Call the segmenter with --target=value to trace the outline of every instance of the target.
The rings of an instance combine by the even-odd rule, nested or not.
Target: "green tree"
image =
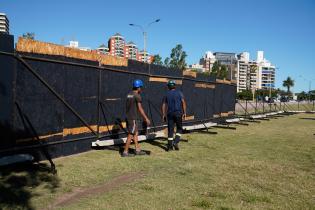
[[[213,76],[214,76],[219,79],[225,79],[227,77],[228,71],[226,65],[221,65],[220,62],[216,61],[215,62],[212,67],[210,75]]]
[[[299,101],[303,100],[307,100],[309,96],[305,91],[303,91],[297,95],[297,97]]]
[[[177,69],[184,70],[186,66],[186,60],[187,55],[185,51],[183,51],[183,48],[181,44],[177,44],[175,47],[175,48],[172,49],[170,57],[170,61],[169,64],[171,68],[175,68]]]
[[[287,93],[290,93],[290,88],[294,86],[294,80],[291,79],[291,77],[287,77],[287,79],[283,81],[283,87],[286,87],[287,89]]]
[[[217,75],[220,70],[220,63],[217,61],[215,61],[211,70],[211,71],[210,75],[214,77],[217,77]]]
[[[159,65],[163,65],[162,58],[159,54],[155,54],[157,55],[154,55],[153,60],[153,64]]]
[[[221,65],[221,66],[218,77],[220,79],[225,79],[227,76],[228,71],[226,66],[225,65]]]
[[[266,96],[270,97],[269,96],[269,90],[265,89],[258,89],[260,90],[256,90],[255,93],[256,98],[258,98],[262,99]],[[271,97],[278,97],[276,96],[280,93],[279,90],[273,89],[271,91]]]
[[[35,38],[35,33],[31,32],[32,33],[28,32],[26,34],[25,32],[22,36],[23,38],[28,39],[34,40]]]
[[[237,98],[241,100],[252,100],[253,97],[252,92],[251,90],[244,90],[238,93],[237,94]]]
[[[168,57],[166,57],[164,61],[164,66],[166,67],[170,67],[170,58]]]

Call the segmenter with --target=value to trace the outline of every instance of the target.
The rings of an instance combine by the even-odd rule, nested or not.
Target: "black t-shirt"
[[[133,91],[127,95],[126,106],[126,113],[127,119],[131,120],[135,120],[139,119],[140,114],[138,108],[137,104],[142,102],[141,96],[137,93]]]

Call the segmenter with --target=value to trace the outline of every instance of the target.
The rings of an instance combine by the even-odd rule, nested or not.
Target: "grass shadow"
[[[300,118],[298,119],[309,120],[315,120],[315,118]]]
[[[50,166],[44,163],[39,163],[35,164],[29,163],[25,163],[21,164],[17,164],[0,168],[0,209],[34,209],[30,202],[31,198],[39,195],[34,192],[34,188],[40,186],[44,186],[44,189],[49,191],[53,193],[59,187],[60,181],[56,175],[52,174]]]

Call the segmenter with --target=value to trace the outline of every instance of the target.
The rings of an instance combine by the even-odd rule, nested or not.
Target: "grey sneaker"
[[[135,154],[138,155],[146,155],[146,152],[145,152],[141,150],[140,151],[136,151]]]
[[[127,153],[123,152],[121,156],[122,157],[134,157],[134,154]]]

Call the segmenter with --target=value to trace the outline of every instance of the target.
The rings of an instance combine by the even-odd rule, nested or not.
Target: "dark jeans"
[[[174,144],[175,144],[179,143],[181,135],[183,130],[182,125],[182,114],[180,113],[168,113],[167,117],[168,127],[168,140],[173,140],[174,138]],[[176,131],[175,140],[174,137],[174,128],[176,124]]]

